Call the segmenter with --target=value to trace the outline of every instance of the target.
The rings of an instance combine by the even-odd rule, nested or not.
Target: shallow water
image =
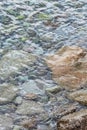
[[[66,109],[69,104],[76,106],[76,109],[80,109],[82,106],[77,103],[72,102],[66,98],[67,90],[62,90],[58,93],[51,93],[46,90],[58,86],[52,78],[52,74],[50,70],[44,60],[45,57],[49,55],[54,53],[63,46],[68,45],[75,45],[80,46],[87,49],[87,2],[83,0],[54,0],[56,1],[50,0],[2,0],[0,3],[0,58],[1,62],[3,61],[0,66],[0,84],[4,84],[11,84],[18,89],[17,93],[13,88],[10,92],[15,93],[14,96],[8,91],[8,85],[7,85],[3,91],[1,85],[0,86],[0,92],[1,90],[0,97],[0,130],[25,130],[29,129],[36,130],[56,130],[56,123],[57,119],[64,115],[59,113],[61,108]],[[15,51],[15,57],[10,55]],[[34,125],[30,128],[29,123]],[[35,121],[32,123],[33,118]],[[21,54],[23,50],[23,55]],[[22,60],[19,59],[24,59]]]

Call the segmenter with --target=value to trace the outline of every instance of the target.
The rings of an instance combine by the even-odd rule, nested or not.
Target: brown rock
[[[62,86],[68,89],[74,89],[79,88],[79,87],[84,85],[85,83],[86,85],[87,79],[87,51],[79,47],[75,46],[65,46],[67,47],[62,47],[57,53],[53,55],[48,57],[46,60],[46,61],[48,65],[51,69],[53,73],[53,79]]]
[[[78,104],[65,104],[67,105],[63,105],[59,107],[58,106],[51,112],[54,118],[55,117],[62,117],[68,114],[70,114],[74,112],[75,112],[78,107]]]
[[[85,110],[80,110],[79,112],[75,112],[72,114],[70,114],[61,118],[58,122],[57,127],[58,130],[87,130],[87,109]]]
[[[31,120],[26,120],[22,122],[23,127],[29,129],[35,128],[36,126],[36,120],[34,119],[29,119]]]
[[[87,105],[87,90],[78,90],[78,91],[70,93],[69,96],[69,98],[74,100],[84,105]]]
[[[34,100],[38,98],[39,97],[35,94],[31,93],[28,93],[25,95],[25,99]]]

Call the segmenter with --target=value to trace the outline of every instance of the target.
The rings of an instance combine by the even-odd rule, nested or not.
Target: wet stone
[[[17,73],[24,67],[29,67],[27,66],[35,62],[36,59],[35,56],[31,55],[33,54],[28,54],[28,53],[21,50],[12,50],[6,54],[1,58],[0,71],[0,76],[5,79],[6,78],[7,78],[11,75]]]
[[[55,93],[53,94],[60,92],[61,91],[61,87],[59,86],[52,86],[54,87],[46,88],[46,92],[49,93]]]
[[[79,108],[78,104],[74,103],[73,104],[69,104],[57,105],[55,106],[50,115],[52,119],[53,118],[57,118],[57,119],[69,114],[73,113],[74,112]]]
[[[47,57],[46,61],[48,65],[52,71],[53,76],[52,76],[55,81],[65,88],[69,90],[76,89],[81,87],[85,85],[86,85],[87,79],[87,71],[86,73],[87,67],[87,52],[86,50],[81,48],[77,46],[67,46],[63,47],[57,52],[53,55]]]
[[[39,97],[35,94],[31,93],[27,93],[24,98],[27,99],[31,100],[35,100]]]
[[[0,103],[0,113],[7,113],[14,112],[16,108],[17,107],[13,104],[7,104],[1,105]]]
[[[6,25],[9,25],[11,23],[12,19],[10,17],[6,16],[2,16],[0,20],[0,22]]]
[[[44,90],[40,89],[40,85],[39,87],[34,80],[28,80],[30,81],[26,82],[20,86],[21,88],[21,93],[23,94],[24,91],[24,95],[28,94],[32,94],[30,93],[38,95],[43,95],[44,94]]]
[[[67,115],[63,117],[58,121],[57,128],[59,130],[86,130],[87,128],[87,109],[85,110],[81,110],[77,112],[75,112],[71,114]]]
[[[83,89],[76,91],[69,94],[68,96],[69,98],[74,100],[84,105],[87,105],[87,90]]]
[[[12,130],[13,125],[12,118],[8,117],[10,116],[4,115],[0,115],[0,130]]]
[[[34,29],[30,28],[27,30],[27,31],[30,37],[33,37],[37,35],[36,31]]]
[[[16,100],[15,98],[14,102],[16,105],[20,105],[22,102],[22,97],[18,96],[17,98],[16,96]]]
[[[29,120],[25,120],[21,123],[24,128],[31,129],[36,128],[36,120],[35,119],[31,119]]]
[[[20,105],[18,107],[16,111],[16,113],[23,115],[25,114],[26,115],[30,115],[37,114],[44,113],[43,105],[42,104],[37,102],[31,101],[27,100],[29,101],[22,101],[24,102]]]
[[[48,43],[53,41],[54,40],[54,36],[53,33],[49,32],[51,33],[42,34],[44,35],[40,36],[40,40],[42,40],[44,42],[48,42]]]
[[[13,129],[14,130],[21,130],[23,128],[20,126],[15,125]]]
[[[6,104],[13,101],[13,99],[15,99],[17,95],[17,90],[19,89],[15,86],[11,84],[4,84],[6,83],[0,85],[0,104]]]

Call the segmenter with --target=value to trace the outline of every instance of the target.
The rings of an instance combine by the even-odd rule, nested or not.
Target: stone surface
[[[13,123],[11,118],[8,116],[4,115],[0,115],[0,130],[11,130],[12,128]]]
[[[54,107],[54,109],[51,113],[52,116],[58,118],[58,117],[62,117],[66,115],[70,114],[76,111],[78,107],[78,104],[65,104],[61,106],[58,106]]]
[[[30,94],[28,93],[32,94],[30,93],[37,94],[43,95],[44,93],[44,91],[38,87],[41,87],[39,86],[38,86],[34,80],[28,80],[30,81],[26,82],[20,86],[22,88],[21,93],[23,93],[22,90],[23,90],[26,95],[27,93]]]
[[[69,94],[69,98],[74,100],[84,105],[87,105],[87,90],[85,90],[81,89],[81,90],[76,91]]]
[[[87,130],[87,109],[85,110],[80,110],[79,112],[75,112],[66,116],[62,117],[58,122],[57,125],[57,129],[60,130]]]
[[[2,57],[0,63],[1,61],[0,66],[0,77],[5,78],[6,78],[15,73],[18,73],[19,72],[21,68],[26,67],[31,64],[35,62],[36,59],[34,55],[33,57],[33,55],[28,53],[21,50],[11,50],[11,51],[7,53]]]
[[[36,128],[36,120],[34,119],[29,119],[31,120],[26,120],[22,122],[22,126],[25,128],[30,129]]]
[[[11,84],[4,84],[6,83],[0,85],[0,104],[6,104],[10,102],[16,97],[17,93],[17,87]]]
[[[87,82],[87,51],[79,47],[75,46],[67,46],[63,47],[55,54],[51,56],[48,56],[47,60],[46,58],[46,61],[48,65],[52,71],[53,75],[53,79],[62,86],[66,88],[67,89],[75,89],[80,87],[86,84]]]
[[[38,98],[39,97],[35,94],[31,93],[28,93],[25,95],[25,99],[34,100]]]
[[[17,98],[16,96],[16,100],[15,98],[14,102],[16,105],[20,105],[22,102],[22,97],[18,96]]]
[[[39,103],[32,101],[28,101],[30,100],[26,101],[22,101],[24,102],[17,108],[16,113],[24,115],[23,114],[29,115],[43,113],[44,111],[43,106]]]
[[[15,125],[13,129],[14,130],[21,130],[22,127],[21,126],[17,126]]]
[[[57,92],[61,91],[61,87],[59,86],[54,86],[52,87],[46,88],[46,92],[49,93],[59,93]]]

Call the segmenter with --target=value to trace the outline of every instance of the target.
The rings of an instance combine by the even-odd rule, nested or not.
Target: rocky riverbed
[[[83,0],[20,0],[2,0],[0,3],[0,130],[87,130],[87,2]]]

